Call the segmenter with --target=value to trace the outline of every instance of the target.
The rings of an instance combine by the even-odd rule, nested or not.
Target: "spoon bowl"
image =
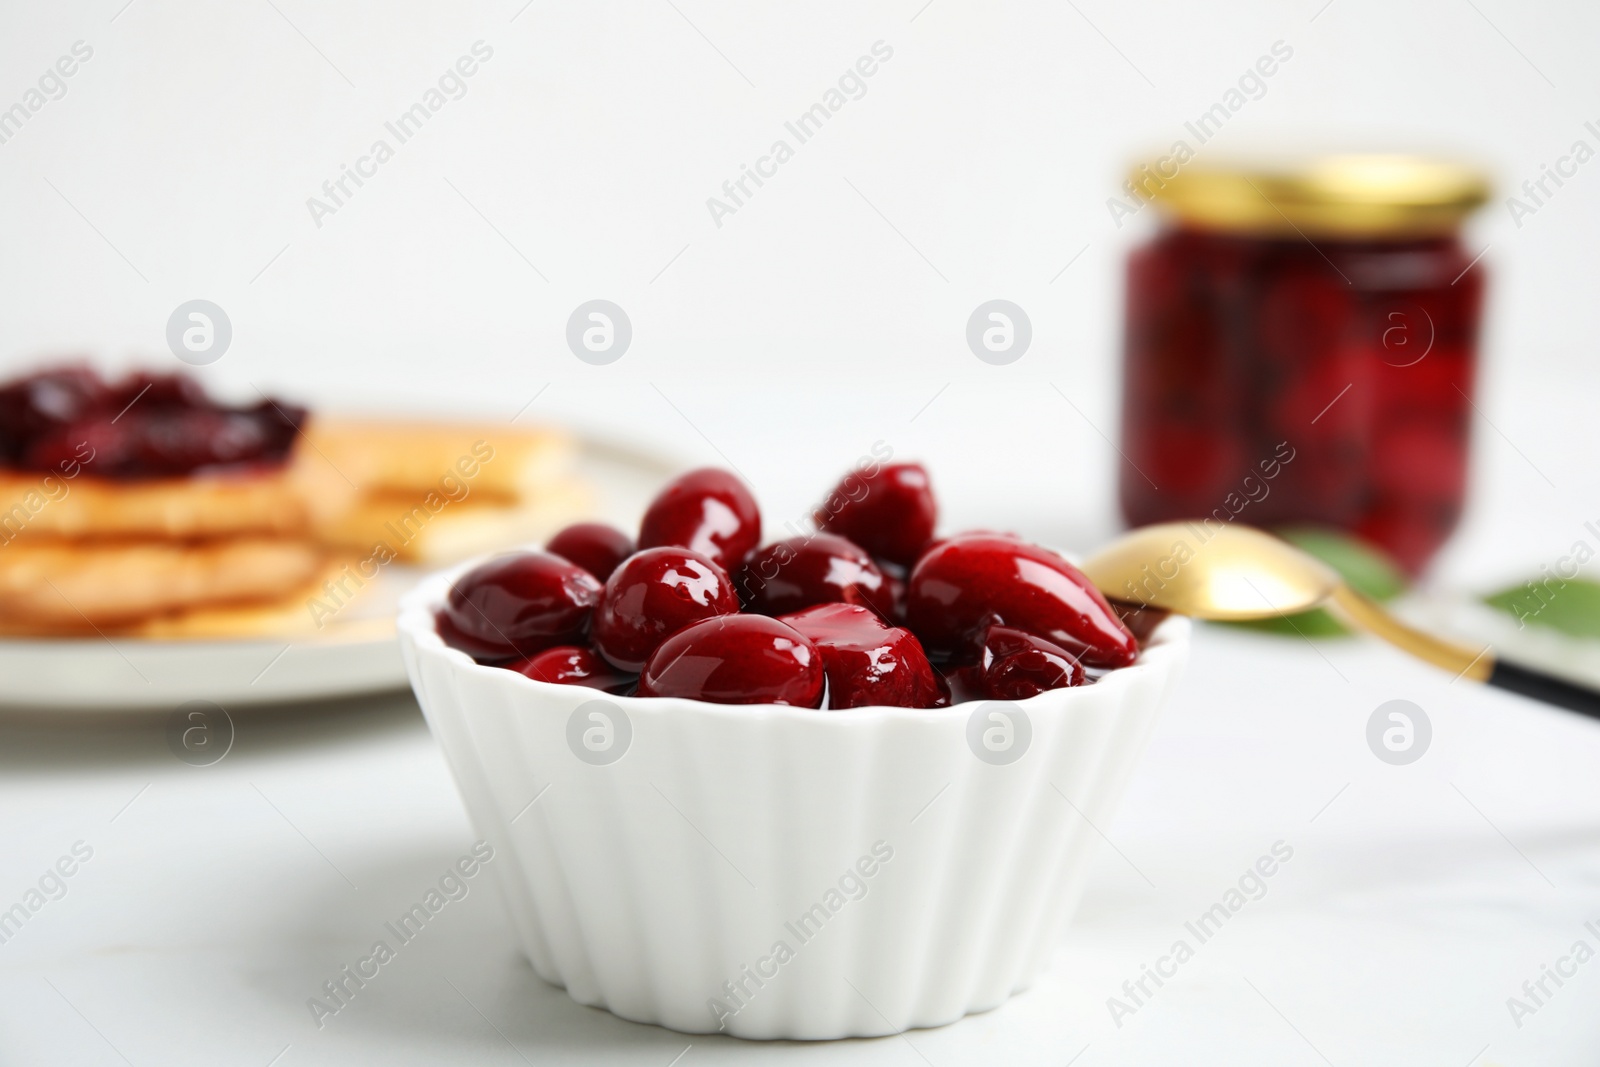
[[[1327,602],[1343,583],[1331,568],[1281,539],[1247,526],[1208,526],[1193,522],[1152,525],[1133,530],[1084,562],[1082,572],[1107,596],[1193,617],[1225,621],[1240,621],[1276,617],[1308,610]]]

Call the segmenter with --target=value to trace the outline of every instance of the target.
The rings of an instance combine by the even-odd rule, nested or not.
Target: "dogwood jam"
[[[1229,168],[1146,166],[1134,174],[1134,185],[1161,210],[1158,235],[1132,253],[1127,269],[1120,502],[1129,524],[1208,518],[1267,527],[1311,523],[1341,528],[1384,549],[1412,574],[1422,569],[1455,528],[1463,503],[1484,265],[1459,238],[1460,223],[1489,195],[1485,178],[1467,167],[1406,156],[1331,157],[1296,167]]]

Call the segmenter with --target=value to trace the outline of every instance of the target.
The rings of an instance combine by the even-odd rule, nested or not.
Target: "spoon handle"
[[[1495,660],[1486,684],[1580,713],[1592,718],[1600,719],[1600,692],[1568,681],[1544,671],[1504,660]]]
[[[1444,640],[1416,629],[1401,621],[1375,602],[1342,584],[1333,594],[1331,605],[1346,622],[1375,635],[1416,656],[1461,677],[1600,719],[1600,691],[1573,683],[1542,670],[1499,659],[1491,648],[1486,646],[1479,650]]]
[[[1383,639],[1406,652],[1448,671],[1458,677],[1464,676],[1476,682],[1488,682],[1494,663],[1493,653],[1487,646],[1477,649],[1447,641],[1407,625],[1374,601],[1344,584],[1340,584],[1333,593],[1330,606],[1348,623]]]

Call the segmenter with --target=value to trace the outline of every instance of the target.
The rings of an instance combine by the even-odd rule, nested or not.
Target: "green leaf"
[[[1542,583],[1537,580],[1520,586],[1511,587],[1483,598],[1485,603],[1516,618],[1525,626],[1541,627],[1579,638],[1600,638],[1600,584],[1586,579],[1551,578]]]
[[[1352,588],[1380,602],[1393,599],[1405,590],[1406,582],[1402,572],[1381,549],[1342,531],[1319,526],[1294,526],[1277,529],[1273,532],[1332,567]],[[1332,615],[1322,608],[1292,615],[1232,624],[1267,632],[1312,637],[1345,635],[1350,631]]]

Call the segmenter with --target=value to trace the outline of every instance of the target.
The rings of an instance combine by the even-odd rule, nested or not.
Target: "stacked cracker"
[[[92,461],[55,474],[0,469],[0,634],[33,636],[128,635],[147,637],[232,637],[313,632],[360,614],[346,610],[393,564],[432,565],[542,536],[585,510],[588,497],[569,475],[574,449],[568,438],[551,431],[312,418],[284,467],[128,482],[94,477]]]

